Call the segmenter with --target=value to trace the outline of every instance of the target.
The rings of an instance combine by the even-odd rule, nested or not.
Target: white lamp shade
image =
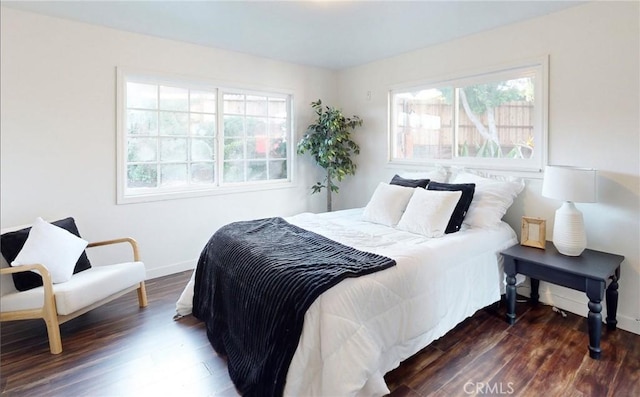
[[[596,184],[597,172],[595,169],[564,166],[546,166],[542,191],[543,196],[554,199],[582,203],[591,203],[597,201],[597,193]]]

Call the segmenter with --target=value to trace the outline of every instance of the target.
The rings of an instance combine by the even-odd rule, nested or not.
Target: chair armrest
[[[87,244],[87,248],[103,246],[121,243],[128,243],[131,245],[133,253],[133,258],[136,262],[140,261],[139,248],[136,240],[129,237],[124,237],[126,238],[121,238],[109,240],[94,242]]]
[[[13,267],[9,267],[0,269],[0,274],[10,274],[29,271],[33,270],[37,270],[41,276],[43,281],[44,292],[44,296],[45,302],[52,302],[54,298],[53,288],[50,273],[44,265],[40,264],[32,264],[30,265],[22,265]]]

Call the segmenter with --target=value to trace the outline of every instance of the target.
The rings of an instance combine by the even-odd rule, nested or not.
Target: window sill
[[[173,191],[153,192],[123,195],[120,191],[117,198],[117,204],[121,205],[160,201],[182,199],[243,193],[269,190],[288,189],[298,186],[290,180],[284,182],[269,182],[259,183],[261,182],[252,183],[251,186],[234,185],[218,186],[211,188],[188,190]]]

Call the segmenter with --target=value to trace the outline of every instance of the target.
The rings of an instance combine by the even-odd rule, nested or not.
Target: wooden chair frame
[[[42,318],[45,322],[47,329],[51,354],[58,354],[62,352],[62,345],[59,325],[113,300],[133,290],[137,290],[139,307],[144,308],[148,305],[146,290],[144,280],[138,284],[111,295],[93,304],[66,315],[58,315],[56,305],[53,285],[49,271],[41,264],[34,264],[15,267],[4,268],[0,269],[0,274],[9,274],[34,270],[38,270],[42,277],[44,290],[44,302],[42,308],[4,312],[0,312],[0,322],[9,321]],[[129,243],[132,248],[134,262],[140,261],[139,251],[137,242],[132,238],[128,237],[89,243],[86,248],[103,246],[121,243]]]

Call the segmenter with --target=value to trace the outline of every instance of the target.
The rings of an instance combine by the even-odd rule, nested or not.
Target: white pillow
[[[426,236],[427,237],[442,237],[445,233],[447,225],[456,206],[462,195],[462,191],[442,191],[419,189],[415,190],[397,227],[399,229]]]
[[[390,226],[395,226],[399,221],[412,195],[415,188],[406,187],[397,185],[392,185],[381,182],[377,187],[372,196],[363,213],[363,220]]]
[[[468,211],[464,219],[464,223],[472,227],[491,227],[500,223],[503,217],[512,204],[514,200],[524,188],[524,181],[520,179],[513,179],[498,177],[487,178],[467,172],[461,172],[455,175],[452,183],[475,183],[476,185],[474,196]]]
[[[88,242],[61,228],[44,221],[42,218],[37,218],[34,223],[31,229],[23,247],[10,266],[18,266],[38,263],[43,265],[49,270],[53,283],[62,283],[67,281],[72,277],[74,268],[78,259],[86,247]]]

